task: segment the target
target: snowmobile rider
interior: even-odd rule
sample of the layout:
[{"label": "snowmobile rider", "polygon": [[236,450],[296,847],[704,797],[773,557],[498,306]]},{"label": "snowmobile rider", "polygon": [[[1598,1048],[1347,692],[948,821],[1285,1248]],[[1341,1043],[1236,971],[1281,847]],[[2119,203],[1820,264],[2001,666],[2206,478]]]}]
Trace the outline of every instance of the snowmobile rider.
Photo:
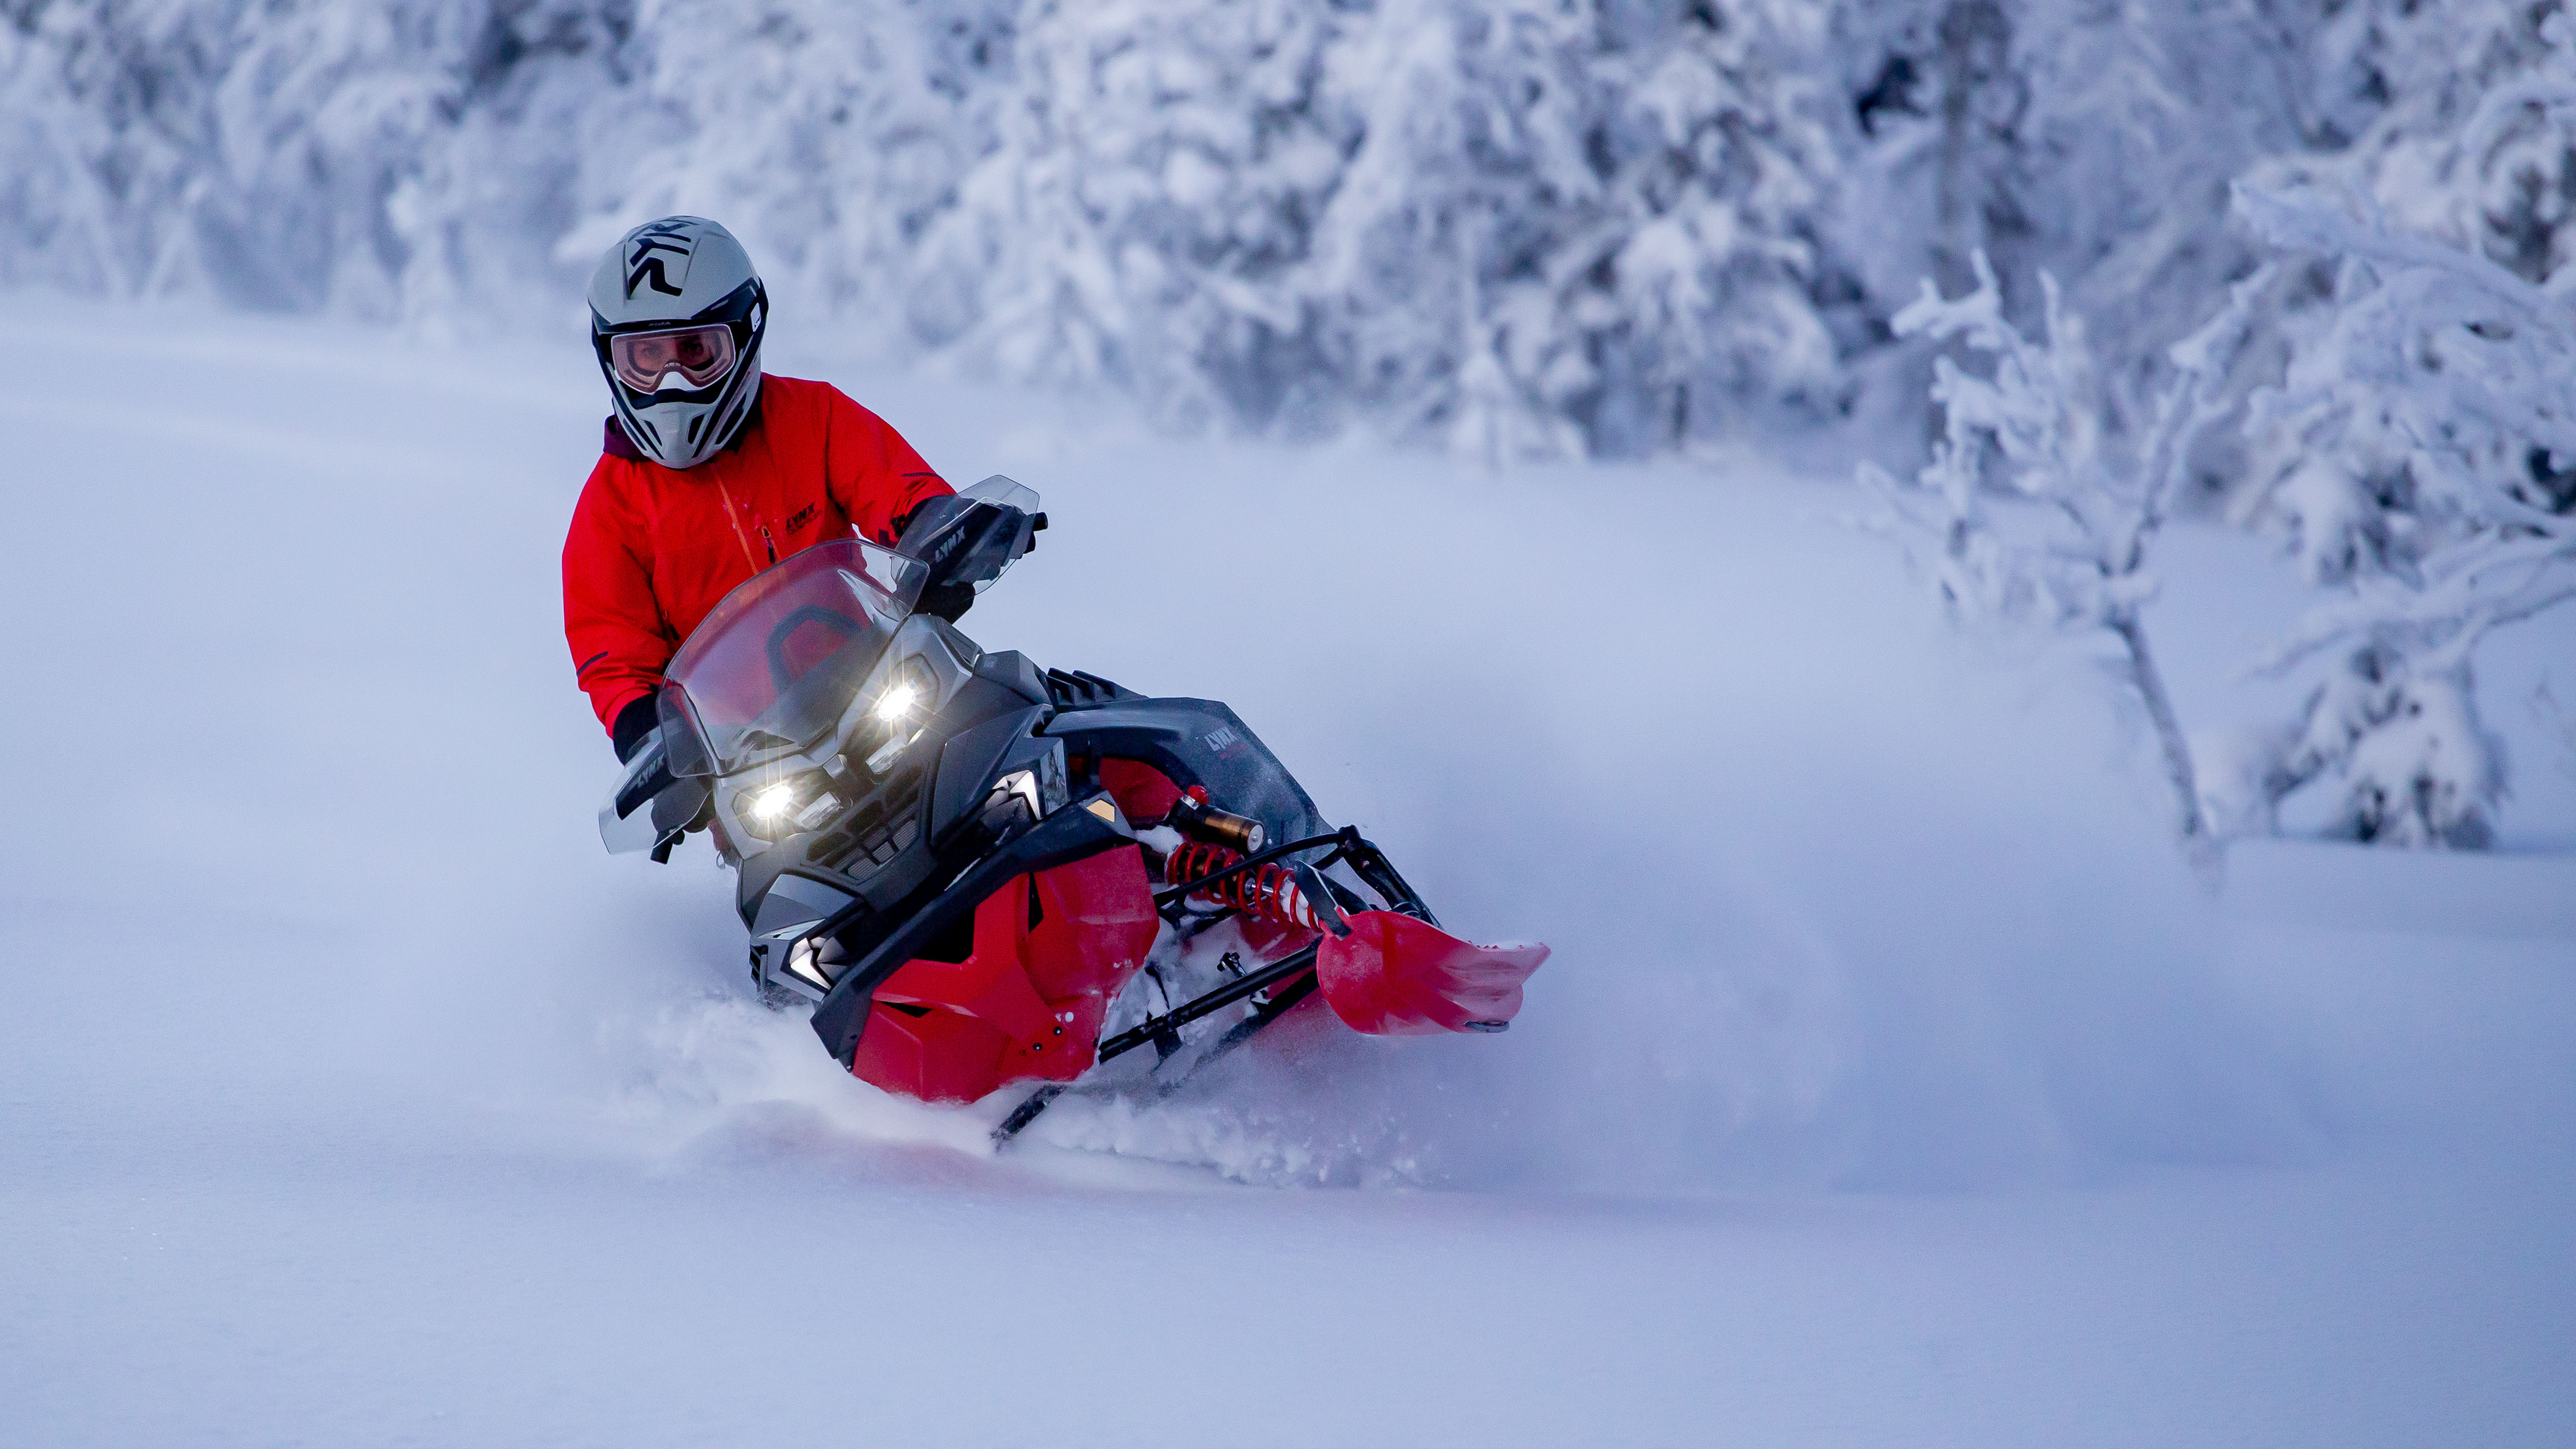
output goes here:
[{"label": "snowmobile rider", "polygon": [[[814,544],[858,535],[892,545],[920,504],[954,493],[894,428],[828,383],[762,374],[760,354],[769,300],[746,251],[724,227],[700,217],[673,216],[634,228],[607,251],[589,288],[592,341],[613,401],[602,452],[576,504],[563,554],[564,621],[578,679],[623,762],[632,758],[656,725],[655,698],[665,667],[694,628],[732,589],[775,562]],[[926,594],[920,607],[953,620],[972,599],[971,589]]]}]

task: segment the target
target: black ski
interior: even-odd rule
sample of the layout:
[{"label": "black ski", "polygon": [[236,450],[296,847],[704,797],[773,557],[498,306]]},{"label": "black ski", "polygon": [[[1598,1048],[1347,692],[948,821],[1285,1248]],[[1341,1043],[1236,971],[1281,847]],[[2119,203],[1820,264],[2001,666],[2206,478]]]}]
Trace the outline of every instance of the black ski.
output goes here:
[{"label": "black ski", "polygon": [[[1199,1074],[1208,1064],[1233,1051],[1316,989],[1313,967],[1320,941],[1134,1027],[1101,1044],[1095,1061],[1101,1064],[1175,1032],[1181,1027],[1276,985],[1281,991],[1257,1007],[1252,1015],[1228,1030],[1208,1052],[1179,1077],[1161,1087],[1157,1095],[1167,1096]],[[1065,1083],[1043,1085],[1010,1113],[991,1135],[997,1145],[1009,1142],[1068,1088]]]}]

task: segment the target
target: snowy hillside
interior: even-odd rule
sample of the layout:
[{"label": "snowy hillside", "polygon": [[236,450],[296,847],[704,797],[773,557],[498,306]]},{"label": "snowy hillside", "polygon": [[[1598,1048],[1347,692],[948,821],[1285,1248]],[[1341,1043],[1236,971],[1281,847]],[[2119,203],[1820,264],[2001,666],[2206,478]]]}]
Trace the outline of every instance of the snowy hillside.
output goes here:
[{"label": "snowy hillside", "polygon": [[[1354,443],[1295,452],[1176,440],[1111,408],[856,369],[811,320],[781,319],[772,367],[841,381],[958,480],[1007,471],[1046,494],[1046,545],[964,620],[975,638],[1146,689],[1229,700],[1339,819],[1365,824],[1463,930],[1557,947],[1505,1037],[1266,1039],[1206,1090],[1144,1112],[1065,1104],[997,1158],[982,1113],[910,1106],[853,1082],[743,988],[729,882],[700,851],[663,868],[599,853],[590,813],[615,772],[563,654],[555,559],[604,406],[579,339],[453,347],[353,327],[14,297],[14,333],[36,358],[0,397],[18,445],[0,497],[19,822],[0,858],[0,1444],[1460,1443],[2552,1445],[2576,1438],[2576,856],[2576,761],[2523,704],[2547,670],[2576,695],[2566,627],[2501,637],[2478,682],[2523,771],[2501,851],[2437,856],[2285,841],[2239,845],[2213,897],[2163,837],[2149,756],[2078,664],[1951,636],[1880,541],[1843,526],[1860,493],[1746,453],[1707,464],[1483,470]],[[2279,707],[2234,676],[2302,585],[2247,535],[2179,532],[2153,622],[2187,710],[2217,721]]]}]

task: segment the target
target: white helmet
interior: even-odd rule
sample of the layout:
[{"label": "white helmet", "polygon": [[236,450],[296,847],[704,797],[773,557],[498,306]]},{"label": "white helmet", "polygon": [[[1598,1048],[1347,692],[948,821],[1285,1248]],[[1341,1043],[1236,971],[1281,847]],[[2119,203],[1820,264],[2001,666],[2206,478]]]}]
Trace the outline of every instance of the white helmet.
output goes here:
[{"label": "white helmet", "polygon": [[619,420],[637,450],[670,468],[685,469],[704,461],[735,440],[752,414],[761,379],[759,352],[767,315],[766,292],[743,247],[720,224],[695,216],[672,216],[637,227],[607,250],[589,288],[593,343]]}]

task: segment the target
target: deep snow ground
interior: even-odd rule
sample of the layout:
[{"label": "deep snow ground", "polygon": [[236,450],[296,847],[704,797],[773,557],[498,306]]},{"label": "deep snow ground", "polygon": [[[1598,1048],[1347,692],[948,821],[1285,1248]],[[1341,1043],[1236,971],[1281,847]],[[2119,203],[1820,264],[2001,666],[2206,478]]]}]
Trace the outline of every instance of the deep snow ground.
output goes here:
[{"label": "deep snow ground", "polygon": [[[1497,479],[1435,458],[1160,442],[1078,405],[807,366],[783,337],[779,370],[841,377],[958,482],[1005,470],[1047,494],[1045,546],[965,621],[984,644],[1237,706],[1336,816],[1365,824],[1463,930],[1557,945],[1508,1037],[1384,1045],[1317,1034],[1256,1053],[1205,1099],[1145,1114],[1067,1106],[1025,1150],[990,1158],[977,1117],[889,1101],[833,1073],[803,1027],[740,999],[728,881],[699,853],[666,870],[599,854],[589,814],[613,773],[557,632],[555,552],[603,410],[579,346],[426,347],[360,331],[17,299],[22,339],[48,362],[0,397],[18,452],[0,486],[0,588],[22,824],[0,848],[0,1444],[880,1442],[2546,1444],[2576,1435],[2576,859],[2422,859],[2283,842],[2239,851],[2213,902],[2154,837],[2152,778],[2088,684],[2057,665],[2001,668],[1945,635],[1879,548],[1834,526],[1843,493],[1766,467],[1532,471]],[[2168,614],[2212,638],[2267,608],[2216,537],[2185,549]],[[2576,796],[2522,738],[2515,839],[2576,838]],[[2499,724],[2552,660],[2576,683],[2564,620],[2487,673]],[[2223,671],[2194,671],[2185,708],[2223,709]]]}]

